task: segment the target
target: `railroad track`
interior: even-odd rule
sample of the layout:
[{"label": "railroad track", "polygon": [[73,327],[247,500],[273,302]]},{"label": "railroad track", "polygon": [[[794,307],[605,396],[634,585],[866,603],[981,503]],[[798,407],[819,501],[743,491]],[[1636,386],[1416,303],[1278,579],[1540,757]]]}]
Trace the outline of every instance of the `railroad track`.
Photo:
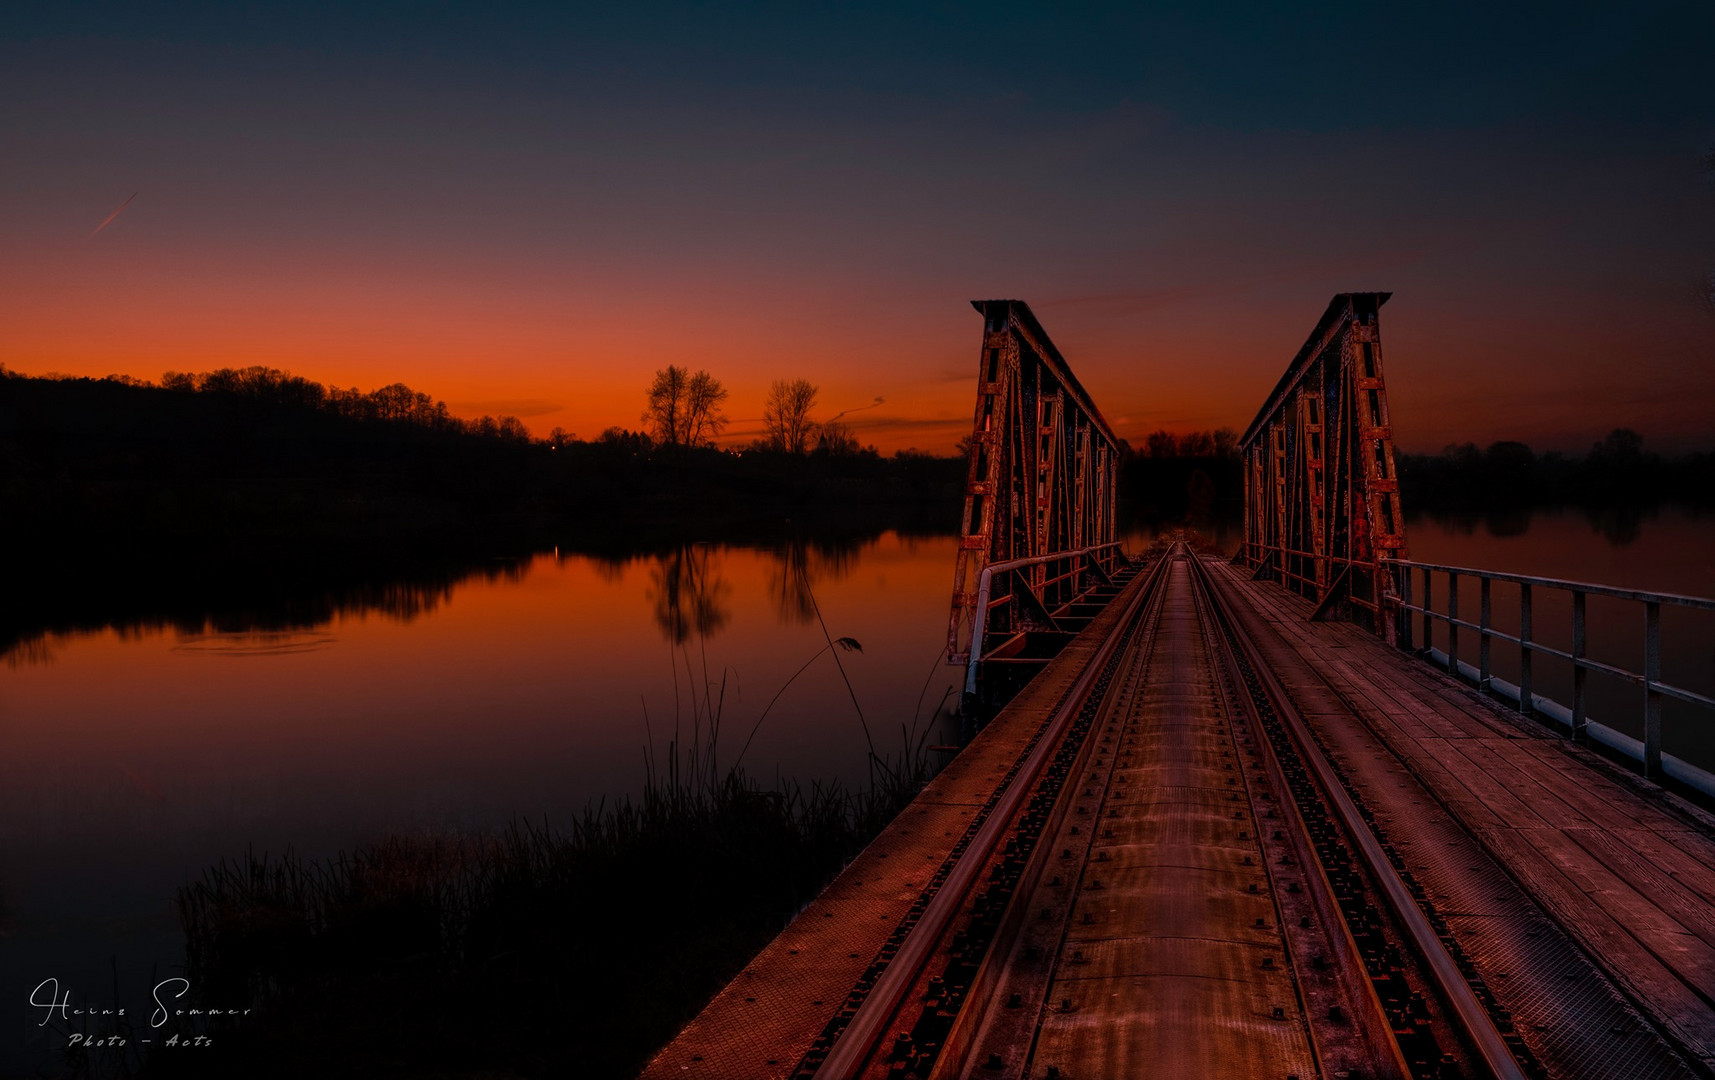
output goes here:
[{"label": "railroad track", "polygon": [[1184,544],[1175,544],[1150,566],[1106,645],[1069,690],[940,878],[940,884],[792,1074],[828,1080],[1025,1076],[1069,1080],[1122,1076],[1531,1077],[1542,1073],[1529,1048],[1394,862],[1206,569]]}]

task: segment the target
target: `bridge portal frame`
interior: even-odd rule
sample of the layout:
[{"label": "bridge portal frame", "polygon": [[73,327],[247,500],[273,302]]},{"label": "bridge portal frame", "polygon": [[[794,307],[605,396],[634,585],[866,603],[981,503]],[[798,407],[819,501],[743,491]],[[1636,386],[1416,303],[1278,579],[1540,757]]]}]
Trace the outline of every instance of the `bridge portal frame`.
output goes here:
[{"label": "bridge portal frame", "polygon": [[[1106,583],[1116,559],[1117,495],[1121,442],[1023,300],[972,300],[984,320],[977,393],[948,636],[948,663],[966,664],[1010,643],[1017,648],[1028,630],[1060,630],[1054,616],[1095,583]],[[1015,571],[1001,576],[986,601],[984,619],[977,620],[978,582],[986,565],[1022,562]]]},{"label": "bridge portal frame", "polygon": [[1240,445],[1244,466],[1244,544],[1239,554],[1259,578],[1272,578],[1317,603],[1313,618],[1344,616],[1395,642],[1400,614],[1384,561],[1408,557],[1383,371],[1379,310],[1391,292],[1337,293],[1242,437]]}]

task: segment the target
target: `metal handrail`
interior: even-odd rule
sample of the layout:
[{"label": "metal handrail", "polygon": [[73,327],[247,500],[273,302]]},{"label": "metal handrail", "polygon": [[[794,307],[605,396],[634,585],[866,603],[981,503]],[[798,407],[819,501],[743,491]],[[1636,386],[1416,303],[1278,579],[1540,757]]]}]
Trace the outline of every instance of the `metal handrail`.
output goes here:
[{"label": "metal handrail", "polygon": [[997,572],[1004,572],[1061,559],[1087,555],[1104,549],[1124,547],[1122,541],[1114,541],[1078,549],[1072,549],[1043,555],[992,563],[984,567],[979,576],[979,585],[973,615],[970,652],[968,660],[965,692],[972,695],[976,693],[977,668],[982,658],[982,646],[993,576]]},{"label": "metal handrail", "polygon": [[[1397,569],[1398,611],[1422,615],[1422,647],[1416,651],[1458,677],[1470,678],[1480,689],[1515,702],[1521,714],[1538,713],[1567,726],[1573,738],[1590,738],[1642,763],[1646,777],[1668,776],[1715,797],[1715,774],[1661,750],[1661,702],[1667,698],[1715,710],[1715,699],[1661,680],[1660,610],[1663,605],[1715,612],[1715,599],[1408,560],[1385,560],[1383,566]],[[1594,595],[1642,603],[1645,610],[1644,670],[1640,673],[1586,656],[1586,597]],[[1587,717],[1586,674],[1592,670],[1642,687],[1644,694],[1643,740],[1638,740]],[[1572,647],[1568,652],[1532,640],[1533,589],[1538,587],[1572,594]],[[1571,662],[1573,675],[1572,708],[1532,691],[1532,658],[1537,653]],[[1520,588],[1519,632],[1516,636],[1493,628],[1491,616],[1491,590],[1494,581],[1516,584]],[[1516,686],[1493,676],[1490,652],[1494,638],[1519,646],[1520,682]],[[1459,578],[1472,577],[1479,582],[1479,617],[1476,623],[1459,616]],[[1475,667],[1459,659],[1459,629],[1478,633],[1478,663]],[[1433,573],[1448,574],[1448,609],[1444,614],[1431,607]],[[1431,633],[1434,620],[1448,627],[1447,652],[1433,648]],[[1421,571],[1422,603],[1412,602],[1411,570]],[[1402,644],[1409,646],[1409,634],[1401,634]]]},{"label": "metal handrail", "polygon": [[1383,561],[1388,565],[1409,567],[1529,585],[1536,585],[1603,596],[1688,607],[1703,610],[1715,610],[1715,599],[1678,594],[1657,592],[1511,573],[1445,565],[1413,560],[1390,559]]}]

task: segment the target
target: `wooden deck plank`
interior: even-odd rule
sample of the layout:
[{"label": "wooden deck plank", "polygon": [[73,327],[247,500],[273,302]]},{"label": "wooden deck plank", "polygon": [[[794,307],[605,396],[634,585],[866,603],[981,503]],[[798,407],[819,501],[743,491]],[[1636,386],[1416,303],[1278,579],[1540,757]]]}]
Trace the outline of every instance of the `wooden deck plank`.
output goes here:
[{"label": "wooden deck plank", "polygon": [[1563,798],[1563,793],[1569,785],[1565,777],[1531,754],[1517,747],[1518,740],[1491,737],[1457,742],[1456,748],[1471,764],[1473,768],[1503,784],[1544,823],[1559,828],[1585,827],[1594,824],[1591,818]]},{"label": "wooden deck plank", "polygon": [[1649,828],[1652,822],[1660,823],[1660,813],[1652,815],[1634,800],[1607,799],[1599,789],[1593,790],[1584,782],[1592,770],[1592,764],[1570,757],[1561,740],[1551,737],[1514,739],[1518,752],[1531,754],[1558,775],[1557,795],[1564,801],[1574,805],[1595,825],[1611,830]]},{"label": "wooden deck plank", "polygon": [[1438,793],[1454,805],[1456,813],[1464,792],[1480,802],[1508,827],[1540,828],[1548,824],[1535,810],[1508,787],[1483,769],[1474,765],[1457,745],[1469,740],[1424,740],[1418,744],[1421,752],[1433,758],[1459,785],[1459,791]]},{"label": "wooden deck plank", "polygon": [[1514,829],[1484,830],[1479,837],[1507,863],[1508,867],[1546,909],[1638,1000],[1682,1043],[1707,1064],[1715,1064],[1715,1010],[1599,905],[1592,904],[1588,895],[1561,871],[1557,864]]},{"label": "wooden deck plank", "polygon": [[1610,915],[1672,972],[1715,1009],[1715,948],[1710,947],[1658,904],[1655,898],[1640,891],[1618,875],[1562,830],[1517,830],[1522,837],[1555,863],[1564,875],[1586,893],[1592,904]]},{"label": "wooden deck plank", "polygon": [[1617,836],[1600,829],[1568,829],[1565,833],[1642,896],[1646,896],[1668,916],[1709,945],[1715,946],[1715,913],[1707,899],[1712,893],[1706,890],[1700,894],[1688,886],[1683,879],[1667,871],[1631,846],[1625,833]]}]

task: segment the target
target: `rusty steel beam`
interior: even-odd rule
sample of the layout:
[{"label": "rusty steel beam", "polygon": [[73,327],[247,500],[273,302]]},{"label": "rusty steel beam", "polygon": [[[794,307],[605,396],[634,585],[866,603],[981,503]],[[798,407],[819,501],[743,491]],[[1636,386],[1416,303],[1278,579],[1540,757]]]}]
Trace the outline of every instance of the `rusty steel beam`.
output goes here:
[{"label": "rusty steel beam", "polygon": [[1378,312],[1390,293],[1344,293],[1336,295],[1244,434],[1240,444],[1244,462],[1245,527],[1242,557],[1258,578],[1273,578],[1316,603],[1315,617],[1343,617],[1357,622],[1394,641],[1399,613],[1383,561],[1407,557],[1382,362]]},{"label": "rusty steel beam", "polygon": [[1088,585],[1104,579],[1115,554],[1073,556],[1030,564],[996,583],[983,624],[983,641],[972,641],[979,578],[987,565],[1092,548],[1115,540],[1119,440],[1025,303],[1016,300],[972,301],[984,320],[968,478],[949,625],[948,662],[959,665],[1030,629],[1053,629],[1053,613],[1074,600]]}]

